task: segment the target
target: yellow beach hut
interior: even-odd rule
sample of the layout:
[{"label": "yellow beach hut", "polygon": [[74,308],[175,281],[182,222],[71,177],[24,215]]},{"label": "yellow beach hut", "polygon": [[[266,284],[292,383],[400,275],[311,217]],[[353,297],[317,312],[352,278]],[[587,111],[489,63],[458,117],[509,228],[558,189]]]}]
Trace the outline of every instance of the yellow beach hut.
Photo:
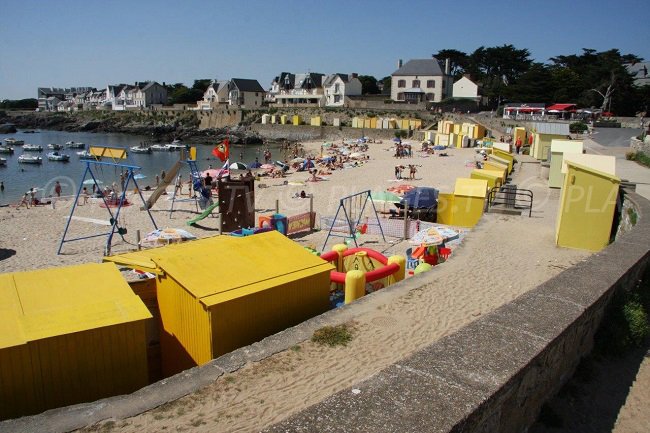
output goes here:
[{"label": "yellow beach hut", "polygon": [[575,154],[565,154],[563,164],[565,173],[556,227],[556,242],[557,246],[594,251],[599,251],[608,245],[610,237],[618,196],[620,180],[615,174],[615,157],[611,156]]},{"label": "yellow beach hut", "polygon": [[135,295],[114,264],[88,264],[23,272],[0,274],[0,419],[12,418],[41,412],[49,409],[132,392],[148,384],[146,324],[152,317],[140,298]]},{"label": "yellow beach hut", "polygon": [[539,160],[547,160],[549,156],[549,152],[552,139],[566,139],[570,133],[568,124],[562,123],[545,123],[537,122],[532,125],[533,135],[533,143],[530,150],[530,155]]},{"label": "yellow beach hut", "polygon": [[488,181],[483,179],[457,178],[453,194],[445,193],[440,193],[438,198],[437,221],[438,223],[464,227],[473,227],[480,219],[483,213],[485,198],[487,194]]},{"label": "yellow beach hut", "polygon": [[158,301],[162,323],[161,346],[163,374],[170,375],[207,362],[216,357],[257,341],[317,315],[329,309],[330,272],[334,267],[275,230],[246,237],[218,236],[149,250],[108,257],[104,259],[156,274]]},{"label": "yellow beach hut", "polygon": [[553,188],[560,188],[563,183],[563,173],[562,175],[563,157],[564,154],[583,154],[583,141],[577,140],[553,139],[551,143],[551,149],[550,147],[551,156],[548,187]]}]

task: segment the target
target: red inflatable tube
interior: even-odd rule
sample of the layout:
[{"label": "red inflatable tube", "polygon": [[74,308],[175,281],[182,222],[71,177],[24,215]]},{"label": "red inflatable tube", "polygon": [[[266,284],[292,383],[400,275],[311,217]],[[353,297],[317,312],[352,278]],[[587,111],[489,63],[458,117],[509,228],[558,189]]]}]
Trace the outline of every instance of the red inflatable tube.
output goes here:
[{"label": "red inflatable tube", "polygon": [[[375,250],[364,248],[353,248],[345,251],[343,255],[345,257],[360,252],[365,252],[369,257],[378,261],[385,266],[366,273],[366,282],[372,282],[386,277],[393,274],[399,270],[399,265],[394,263],[389,265],[388,260],[385,256]],[[331,282],[342,284],[345,284],[346,273],[331,270],[330,277]],[[330,251],[321,255],[320,258],[328,262],[331,262],[338,258],[338,253],[335,251]]]}]

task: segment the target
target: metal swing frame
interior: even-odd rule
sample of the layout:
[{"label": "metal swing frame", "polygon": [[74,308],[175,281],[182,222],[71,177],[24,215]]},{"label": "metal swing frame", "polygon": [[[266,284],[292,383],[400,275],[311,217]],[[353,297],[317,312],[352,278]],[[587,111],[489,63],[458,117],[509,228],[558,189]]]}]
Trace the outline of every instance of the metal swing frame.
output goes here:
[{"label": "metal swing frame", "polygon": [[[58,248],[57,254],[60,256],[64,243],[104,236],[108,236],[104,251],[104,255],[109,255],[111,248],[113,236],[116,231],[122,236],[119,230],[118,220],[123,204],[126,199],[126,192],[131,181],[132,181],[142,201],[146,208],[146,202],[134,176],[134,171],[142,168],[134,165],[86,160],[86,168],[80,182],[70,214],[67,220],[65,229]],[[98,191],[102,190],[91,167],[91,164],[100,168],[104,166],[119,168],[127,170],[127,176],[124,183],[124,187],[119,198],[119,203],[114,215],[105,197],[102,193],[102,199],[110,216],[111,228],[109,232],[69,239],[66,238],[75,210],[78,205],[80,195],[84,187],[84,182],[89,173]],[[146,209],[154,228],[159,229],[149,209]]]},{"label": "metal swing frame", "polygon": [[[376,220],[384,242],[386,242],[386,239],[379,218],[376,208],[372,199],[370,190],[366,190],[361,192],[344,197],[340,199],[338,208],[331,225],[330,225],[326,239],[321,250],[324,251],[330,237],[352,238],[357,248],[358,245],[355,234],[356,229],[359,225],[363,216],[368,201],[370,201]],[[342,210],[349,229],[349,234],[342,235],[340,234],[332,233],[334,225],[335,225],[339,214]],[[366,196],[357,218],[353,223],[352,209],[347,209],[346,204],[346,200],[353,200],[355,197],[361,200]]]}]

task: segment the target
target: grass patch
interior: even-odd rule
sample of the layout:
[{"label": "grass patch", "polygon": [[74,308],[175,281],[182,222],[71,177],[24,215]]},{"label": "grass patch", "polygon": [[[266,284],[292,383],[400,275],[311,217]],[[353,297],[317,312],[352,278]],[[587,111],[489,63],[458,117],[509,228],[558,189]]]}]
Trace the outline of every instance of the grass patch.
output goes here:
[{"label": "grass patch", "polygon": [[224,380],[225,380],[226,383],[233,383],[235,382],[235,378],[232,376],[226,376]]},{"label": "grass patch", "polygon": [[302,349],[300,345],[295,345],[291,347],[291,350],[294,352],[298,352]]},{"label": "grass patch", "polygon": [[631,207],[627,209],[628,217],[629,215],[630,222],[633,226],[636,225],[638,218],[638,216],[634,208]]},{"label": "grass patch", "polygon": [[626,159],[634,161],[641,165],[645,166],[650,168],[650,156],[645,154],[644,152],[638,151],[631,151],[626,153]]},{"label": "grass patch", "polygon": [[343,325],[331,326],[326,326],[315,331],[311,339],[311,341],[321,345],[326,345],[332,347],[342,345],[340,346],[345,346],[353,339],[352,334],[347,324],[341,324]]},{"label": "grass patch", "polygon": [[633,290],[616,295],[606,313],[602,324],[595,337],[595,343],[594,352],[599,355],[614,357],[624,356],[630,350],[641,345],[650,335],[650,323],[649,319],[650,303],[650,271],[646,271],[642,280]]}]

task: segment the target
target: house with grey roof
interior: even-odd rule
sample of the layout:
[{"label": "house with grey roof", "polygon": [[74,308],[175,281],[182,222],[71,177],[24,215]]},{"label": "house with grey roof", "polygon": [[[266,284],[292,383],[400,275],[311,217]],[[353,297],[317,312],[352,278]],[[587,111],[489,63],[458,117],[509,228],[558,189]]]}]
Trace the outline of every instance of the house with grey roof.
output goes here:
[{"label": "house with grey roof", "polygon": [[238,106],[244,108],[252,108],[261,107],[264,101],[265,95],[265,91],[256,79],[248,79],[234,78],[230,80],[228,99],[230,105]]},{"label": "house with grey roof", "polygon": [[168,93],[166,88],[158,83],[153,81],[137,82],[133,85],[121,84],[107,87],[107,98],[112,104],[112,110],[117,111],[149,108],[153,105],[158,104],[163,104],[167,103],[168,97]]},{"label": "house with grey roof", "polygon": [[[96,90],[95,88],[84,86],[86,87],[57,88],[41,87],[37,88],[38,110],[41,111],[59,111],[59,107],[58,104],[63,101],[73,101],[77,100],[79,95],[87,93]],[[49,98],[56,98],[56,103],[53,103],[54,100]]]},{"label": "house with grey roof", "polygon": [[453,80],[449,73],[449,68],[447,65],[444,72],[439,61],[434,57],[427,59],[411,59],[403,65],[401,59],[398,63],[398,69],[391,76],[391,99],[395,101],[416,103],[425,101],[430,102],[439,102],[452,95]]},{"label": "house with grey roof", "polygon": [[272,84],[267,101],[279,106],[324,106],[324,101],[323,81],[325,74],[309,72],[293,74],[284,72],[275,78]]},{"label": "house with grey roof", "polygon": [[362,94],[362,84],[355,73],[349,75],[347,74],[336,73],[334,74],[326,75],[323,81],[323,89],[325,100],[325,105],[329,107],[341,107],[345,105],[345,98],[351,96],[358,96]]}]

